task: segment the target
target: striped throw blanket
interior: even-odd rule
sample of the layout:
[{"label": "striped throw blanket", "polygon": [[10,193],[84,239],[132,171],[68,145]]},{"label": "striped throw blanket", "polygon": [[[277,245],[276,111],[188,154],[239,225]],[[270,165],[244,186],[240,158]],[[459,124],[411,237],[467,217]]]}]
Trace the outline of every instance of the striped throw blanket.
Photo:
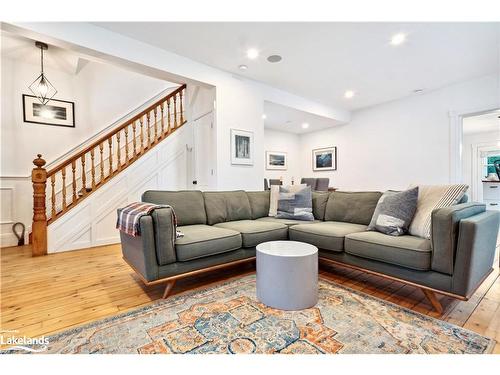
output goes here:
[{"label": "striped throw blanket", "polygon": [[173,237],[173,242],[177,238],[185,236],[181,232],[177,230],[177,219],[173,208],[169,205],[159,205],[150,203],[136,202],[128,205],[122,208],[117,209],[117,219],[116,228],[123,232],[135,237],[140,236],[140,218],[146,215],[150,215],[155,209],[162,208],[171,208],[172,220],[175,229]]}]

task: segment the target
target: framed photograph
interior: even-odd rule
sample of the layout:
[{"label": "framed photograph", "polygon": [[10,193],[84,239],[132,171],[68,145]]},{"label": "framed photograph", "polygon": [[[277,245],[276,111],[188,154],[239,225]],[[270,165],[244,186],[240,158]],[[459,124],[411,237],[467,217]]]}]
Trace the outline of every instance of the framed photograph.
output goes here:
[{"label": "framed photograph", "polygon": [[234,129],[231,129],[231,163],[237,165],[253,165],[253,132],[246,131]]},{"label": "framed photograph", "polygon": [[313,171],[337,170],[337,147],[326,147],[328,148],[315,149],[312,151],[312,155]]},{"label": "framed photograph", "polygon": [[271,170],[287,170],[287,154],[286,152],[282,152],[266,151],[266,169]]},{"label": "framed photograph", "polygon": [[51,99],[45,106],[34,96],[23,94],[23,120],[24,122],[67,127],[75,127],[74,102]]}]

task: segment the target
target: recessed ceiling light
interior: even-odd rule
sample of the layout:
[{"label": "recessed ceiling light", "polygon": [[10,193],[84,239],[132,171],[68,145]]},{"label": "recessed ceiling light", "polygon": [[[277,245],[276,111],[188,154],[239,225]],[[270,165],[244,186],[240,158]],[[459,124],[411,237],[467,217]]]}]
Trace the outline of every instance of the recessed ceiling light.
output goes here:
[{"label": "recessed ceiling light", "polygon": [[246,54],[249,59],[255,59],[259,56],[259,52],[258,50],[254,48],[249,48],[251,49],[248,49]]},{"label": "recessed ceiling light", "polygon": [[398,34],[394,34],[391,38],[390,44],[394,46],[397,46],[403,44],[406,40],[406,34],[402,33],[396,33]]},{"label": "recessed ceiling light", "polygon": [[244,71],[248,69],[248,66],[243,64],[238,66],[239,69]]},{"label": "recessed ceiling light", "polygon": [[307,123],[302,123],[302,128],[305,129],[309,128],[309,124]]},{"label": "recessed ceiling light", "polygon": [[277,63],[281,61],[282,60],[282,56],[278,55],[271,55],[267,57],[267,61],[271,63]]},{"label": "recessed ceiling light", "polygon": [[267,118],[266,114],[262,114],[262,119],[266,119]]},{"label": "recessed ceiling light", "polygon": [[355,92],[351,90],[347,90],[346,92],[345,90],[344,96],[345,98],[350,99],[354,97],[355,96]]}]

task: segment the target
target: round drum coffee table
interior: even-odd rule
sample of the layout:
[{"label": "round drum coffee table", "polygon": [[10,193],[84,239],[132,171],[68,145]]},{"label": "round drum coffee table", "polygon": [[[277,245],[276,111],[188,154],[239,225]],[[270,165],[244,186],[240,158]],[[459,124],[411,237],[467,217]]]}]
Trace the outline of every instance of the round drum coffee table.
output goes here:
[{"label": "round drum coffee table", "polygon": [[258,300],[268,306],[283,310],[300,310],[315,306],[318,300],[318,250],[315,246],[305,243],[294,241],[271,241],[257,245],[256,250],[257,288],[257,296]]}]

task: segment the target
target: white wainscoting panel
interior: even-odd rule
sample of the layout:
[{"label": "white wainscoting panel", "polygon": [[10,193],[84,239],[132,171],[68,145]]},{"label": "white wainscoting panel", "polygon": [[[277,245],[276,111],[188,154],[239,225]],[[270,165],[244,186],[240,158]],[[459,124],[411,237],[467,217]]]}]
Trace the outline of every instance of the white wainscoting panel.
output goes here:
[{"label": "white wainscoting panel", "polygon": [[2,247],[13,246],[17,244],[17,240],[12,231],[12,225],[14,222],[13,214],[14,210],[14,201],[15,187],[0,187],[0,246]]},{"label": "white wainscoting panel", "polygon": [[98,190],[87,197],[73,209],[48,226],[48,252],[52,253],[110,244],[119,243],[119,231],[115,228],[116,222],[116,209],[132,202],[138,201],[145,190],[155,189],[164,190],[170,189],[175,190],[189,188],[188,180],[191,175],[189,169],[191,154],[189,150],[192,144],[192,133],[191,124],[187,124],[156,146],[144,156],[124,170]]}]

